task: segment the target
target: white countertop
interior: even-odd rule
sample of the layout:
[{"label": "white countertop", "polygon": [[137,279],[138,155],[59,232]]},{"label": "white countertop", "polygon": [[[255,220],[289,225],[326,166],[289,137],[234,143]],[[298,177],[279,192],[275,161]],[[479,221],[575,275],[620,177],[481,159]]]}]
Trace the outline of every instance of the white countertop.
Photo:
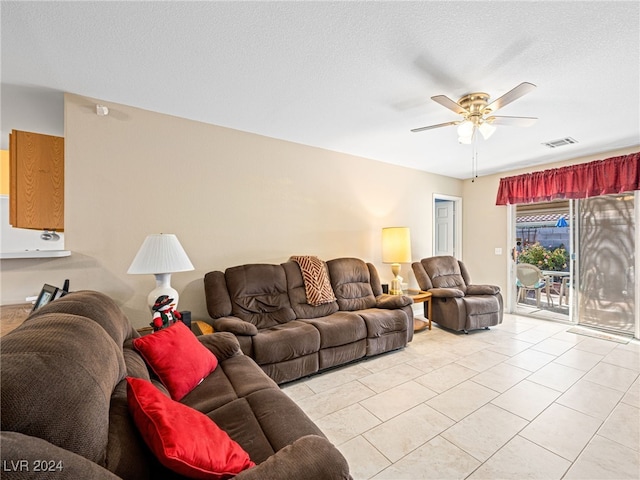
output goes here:
[{"label": "white countertop", "polygon": [[0,259],[18,259],[41,258],[47,258],[66,257],[71,255],[71,252],[67,250],[23,250],[25,251],[5,252],[0,252]]}]

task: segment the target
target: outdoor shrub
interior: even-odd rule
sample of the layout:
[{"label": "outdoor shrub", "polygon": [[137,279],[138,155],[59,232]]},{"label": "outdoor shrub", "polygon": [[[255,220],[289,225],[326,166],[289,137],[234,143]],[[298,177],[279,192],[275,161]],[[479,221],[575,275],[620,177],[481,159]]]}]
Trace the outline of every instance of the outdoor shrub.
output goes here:
[{"label": "outdoor shrub", "polygon": [[531,264],[537,266],[540,270],[561,271],[568,267],[568,254],[565,248],[561,247],[554,249],[548,249],[540,245],[540,242],[527,246],[519,253],[518,258],[519,262]]}]

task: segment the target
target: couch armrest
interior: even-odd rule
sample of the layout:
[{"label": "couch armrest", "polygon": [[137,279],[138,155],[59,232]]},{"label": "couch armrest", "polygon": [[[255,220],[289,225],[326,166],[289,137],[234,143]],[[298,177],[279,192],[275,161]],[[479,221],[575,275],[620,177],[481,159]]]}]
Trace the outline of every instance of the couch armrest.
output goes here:
[{"label": "couch armrest", "polygon": [[47,479],[74,480],[79,478],[101,480],[116,480],[121,478],[97,464],[73,452],[66,450],[37,437],[33,437],[16,432],[3,431],[0,435],[1,457],[3,463],[2,478],[9,480],[14,479],[25,480],[32,479],[36,480]]},{"label": "couch armrest", "polygon": [[500,288],[498,286],[490,285],[468,285],[466,295],[494,295],[500,292]]},{"label": "couch armrest", "polygon": [[242,320],[236,317],[222,317],[212,320],[213,327],[216,331],[229,332],[238,335],[248,335],[253,336],[258,334],[258,330],[256,326],[248,322]]},{"label": "couch armrest", "polygon": [[433,288],[429,290],[434,298],[460,298],[465,296],[465,293],[463,291],[456,288]]},{"label": "couch armrest", "polygon": [[197,337],[200,342],[215,355],[218,360],[221,361],[234,356],[242,354],[241,348],[237,339],[231,332],[216,332],[215,333],[203,335]]},{"label": "couch armrest", "polygon": [[238,474],[235,478],[239,480],[293,479],[318,480],[350,479],[349,468],[346,460],[338,450],[325,438],[315,435],[309,435],[300,438],[293,443],[280,450],[263,462]]},{"label": "couch armrest", "polygon": [[393,309],[402,308],[413,304],[413,300],[411,297],[403,295],[398,295],[382,294],[376,297],[376,307],[384,309]]}]

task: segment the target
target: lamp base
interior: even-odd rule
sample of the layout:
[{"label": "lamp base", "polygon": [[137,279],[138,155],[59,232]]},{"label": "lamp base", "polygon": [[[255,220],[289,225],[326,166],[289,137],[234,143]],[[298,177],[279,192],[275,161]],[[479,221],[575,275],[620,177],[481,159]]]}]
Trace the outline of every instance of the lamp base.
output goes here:
[{"label": "lamp base", "polygon": [[399,263],[395,263],[391,265],[392,273],[394,275],[394,279],[392,280],[389,293],[393,295],[402,295],[402,285],[403,277],[399,276],[400,271],[400,267],[401,267]]},{"label": "lamp base", "polygon": [[402,277],[397,276],[399,277],[394,278],[391,283],[389,293],[392,295],[399,295],[403,294],[402,287]]},{"label": "lamp base", "polygon": [[166,295],[173,299],[172,305],[176,311],[179,298],[178,292],[170,285],[171,273],[166,273],[164,274],[155,274],[156,280],[156,288],[150,292],[147,298],[147,302],[150,310],[153,314],[153,307],[159,296]]}]

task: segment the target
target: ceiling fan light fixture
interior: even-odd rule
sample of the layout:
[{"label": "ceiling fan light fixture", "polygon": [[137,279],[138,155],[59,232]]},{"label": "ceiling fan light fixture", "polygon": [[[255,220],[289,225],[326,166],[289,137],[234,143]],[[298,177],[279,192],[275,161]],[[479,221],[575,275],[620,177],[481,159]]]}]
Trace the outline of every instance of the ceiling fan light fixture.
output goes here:
[{"label": "ceiling fan light fixture", "polygon": [[485,121],[485,122],[481,123],[479,127],[479,130],[485,140],[489,139],[492,136],[496,129],[496,127]]},{"label": "ceiling fan light fixture", "polygon": [[458,125],[457,132],[459,137],[467,137],[470,139],[472,137],[475,125],[469,120],[464,120],[463,122]]}]

